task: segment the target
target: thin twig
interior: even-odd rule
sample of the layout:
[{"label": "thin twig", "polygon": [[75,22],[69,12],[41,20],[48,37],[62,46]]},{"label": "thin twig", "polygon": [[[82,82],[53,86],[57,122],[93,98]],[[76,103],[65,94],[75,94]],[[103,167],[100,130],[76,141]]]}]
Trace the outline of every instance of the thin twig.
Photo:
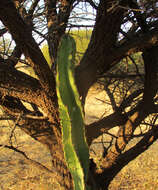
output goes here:
[{"label": "thin twig", "polygon": [[9,138],[9,141],[12,147],[13,144],[12,143],[12,138],[14,134],[14,132],[19,121],[21,117],[21,113],[20,112],[15,122],[13,127]]}]

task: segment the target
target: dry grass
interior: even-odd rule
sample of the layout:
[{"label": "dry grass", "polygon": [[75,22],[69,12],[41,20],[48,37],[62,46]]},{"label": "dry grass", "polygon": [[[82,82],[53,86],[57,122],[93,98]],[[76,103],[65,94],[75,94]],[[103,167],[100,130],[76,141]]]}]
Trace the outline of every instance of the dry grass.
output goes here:
[{"label": "dry grass", "polygon": [[157,190],[158,188],[158,150],[158,142],[155,142],[150,148],[150,149],[145,152],[138,157],[134,160],[127,165],[129,166],[124,167],[122,170],[115,178],[112,182],[109,188],[109,190]]},{"label": "dry grass", "polygon": [[[5,148],[1,148],[0,151],[0,190],[41,190],[58,189],[58,184],[55,182],[53,180],[49,174],[31,165],[28,165],[27,162],[23,156],[19,154]],[[18,149],[26,152],[27,156],[32,159],[37,161],[41,163],[49,168],[51,167],[51,158],[49,153],[45,147],[39,143],[35,141],[30,137],[18,129],[16,129],[15,132],[16,139],[14,138],[12,139],[13,143]],[[4,126],[0,128],[1,139],[0,140],[0,144],[8,144],[10,143],[6,141],[8,140],[10,136],[11,130],[8,126]]]},{"label": "dry grass", "polygon": [[[31,165],[27,164],[23,156],[10,150],[1,147],[0,152],[0,190],[46,190],[59,189],[57,183],[53,180],[49,174]],[[154,190],[158,190],[158,153],[157,148],[158,150],[158,142],[156,142],[150,149],[141,155],[122,170],[115,178],[110,185],[109,190]],[[19,149],[25,151],[30,158],[35,160],[41,163],[49,168],[51,167],[51,158],[47,149],[43,146],[37,142],[36,142],[30,137],[26,135],[22,132],[16,128],[15,134],[16,132],[17,139],[14,143]],[[0,133],[1,135],[0,143],[6,143],[7,135],[9,136],[10,129],[7,127],[1,127]]]},{"label": "dry grass", "polygon": [[[55,189],[61,190],[58,185],[51,177],[51,175],[31,165],[28,165],[26,161],[23,156],[19,154],[5,148],[0,148],[0,190],[57,190]],[[158,150],[158,142],[154,142],[156,143],[150,147],[150,149],[131,162],[128,166],[124,167],[121,172],[117,175],[110,185],[109,190],[158,190]],[[30,137],[18,129],[15,129],[15,135],[12,139],[12,143],[19,149],[26,152],[28,157],[41,163],[47,167],[51,169],[51,158],[49,153],[45,147],[39,143],[35,141]],[[1,123],[0,132],[0,144],[9,144],[8,140],[10,136],[11,132],[11,128],[9,127],[7,122]],[[95,120],[107,111],[103,105],[100,101],[96,101],[96,105],[94,103],[95,111],[88,106],[90,110],[88,117],[92,113],[97,112],[96,118],[86,118]],[[97,153],[102,151],[102,145],[96,144]],[[97,93],[99,99],[102,94]]]},{"label": "dry grass", "polygon": [[[158,190],[158,150],[158,142],[155,142],[148,150],[129,163],[128,165],[124,167],[118,175],[114,178],[109,187],[109,190]],[[93,158],[95,158],[96,164],[97,162],[99,166],[99,157],[96,157],[96,155],[101,157],[101,153],[103,152],[103,144],[98,142],[101,140],[98,138],[93,145],[92,148],[94,150],[92,153]],[[137,141],[138,140],[134,140],[129,146],[130,147],[134,145]]]}]

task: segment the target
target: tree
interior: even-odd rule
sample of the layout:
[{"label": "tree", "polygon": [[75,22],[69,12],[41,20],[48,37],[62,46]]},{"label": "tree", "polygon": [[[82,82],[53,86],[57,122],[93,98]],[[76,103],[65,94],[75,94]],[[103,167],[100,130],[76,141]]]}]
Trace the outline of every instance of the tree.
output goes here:
[{"label": "tree", "polygon": [[[158,25],[157,0],[145,1],[141,0],[137,1],[121,0],[120,1],[106,0],[95,1],[91,0],[69,0],[43,0],[26,1],[22,0],[1,0],[0,7],[0,18],[1,22],[0,36],[6,37],[6,33],[10,34],[15,43],[14,48],[10,54],[3,56],[5,52],[1,52],[0,61],[0,102],[1,106],[7,115],[24,131],[33,138],[46,146],[50,151],[52,158],[52,175],[61,185],[65,189],[73,189],[72,179],[65,161],[62,146],[61,128],[59,116],[56,92],[55,71],[55,66],[59,44],[62,36],[67,32],[74,27],[92,27],[93,23],[87,24],[78,21],[87,20],[91,20],[92,16],[88,14],[89,7],[96,11],[95,21],[88,47],[81,60],[75,69],[75,80],[83,105],[89,89],[95,82],[100,81],[104,84],[112,103],[113,113],[102,118],[98,121],[85,126],[87,141],[90,147],[93,140],[114,127],[119,125],[119,129],[114,140],[106,150],[100,162],[99,170],[92,158],[90,163],[88,184],[93,189],[107,189],[110,182],[122,168],[139,155],[150,147],[158,138],[158,129],[156,121],[158,109],[157,101],[158,77]],[[142,123],[150,126],[145,133],[140,133],[141,138],[136,145],[128,150],[125,149],[130,140],[136,137],[135,131]],[[16,64],[25,56],[23,63],[32,67],[37,77],[36,79],[16,69]],[[41,51],[40,46],[44,40],[48,43],[51,65],[51,69],[48,65]],[[121,90],[126,82],[126,93],[117,103],[111,89],[114,86]],[[142,56],[144,73],[140,73],[134,54],[139,52],[138,57]],[[125,61],[135,66],[135,71],[124,69]],[[141,80],[141,85],[137,84],[135,88],[127,85],[129,79],[136,82]],[[34,111],[32,111],[25,106],[22,101],[30,103]],[[148,123],[145,119],[152,115],[152,122]],[[87,11],[86,17],[80,17],[81,13],[83,14]],[[127,86],[130,90],[130,94],[128,93]],[[16,150],[12,146],[8,147]],[[78,9],[81,12],[77,14]]]}]

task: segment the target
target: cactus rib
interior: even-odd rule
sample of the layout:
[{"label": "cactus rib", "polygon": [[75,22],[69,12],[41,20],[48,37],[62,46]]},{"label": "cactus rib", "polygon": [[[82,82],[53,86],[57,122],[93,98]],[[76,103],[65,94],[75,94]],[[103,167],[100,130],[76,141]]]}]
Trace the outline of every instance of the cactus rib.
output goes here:
[{"label": "cactus rib", "polygon": [[56,78],[57,88],[57,92],[59,108],[60,117],[62,128],[62,132],[63,146],[65,158],[69,169],[73,179],[74,185],[74,190],[86,190],[86,186],[85,186],[88,174],[89,164],[89,151],[88,146],[86,142],[84,125],[82,108],[78,92],[75,83],[73,73],[74,75],[74,65],[75,59],[76,45],[74,39],[69,35],[64,35],[61,41],[59,48],[57,60],[57,74]]}]

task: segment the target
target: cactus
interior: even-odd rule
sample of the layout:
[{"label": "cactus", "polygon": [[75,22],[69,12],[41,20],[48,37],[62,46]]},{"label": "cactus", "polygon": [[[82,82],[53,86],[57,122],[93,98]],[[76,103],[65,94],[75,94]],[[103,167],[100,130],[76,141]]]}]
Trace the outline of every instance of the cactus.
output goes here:
[{"label": "cactus", "polygon": [[86,190],[88,187],[85,186],[88,175],[89,165],[89,151],[88,146],[86,142],[84,125],[82,108],[78,92],[75,83],[73,74],[74,72],[74,65],[75,59],[76,45],[74,40],[71,36],[67,34],[63,36],[59,47],[57,61],[57,74],[56,78],[57,88],[56,86],[57,92],[60,118],[62,127],[62,139],[65,159],[68,167],[73,179],[74,190]]}]

